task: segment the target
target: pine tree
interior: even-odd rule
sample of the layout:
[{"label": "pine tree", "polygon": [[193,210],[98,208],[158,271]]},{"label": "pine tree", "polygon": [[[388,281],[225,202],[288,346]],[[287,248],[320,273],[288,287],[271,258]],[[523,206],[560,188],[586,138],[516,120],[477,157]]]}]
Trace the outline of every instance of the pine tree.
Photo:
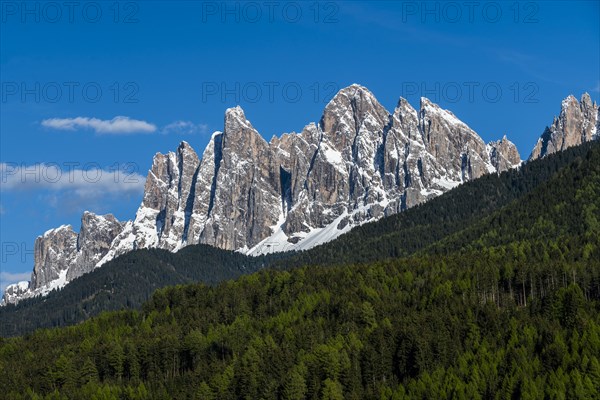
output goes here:
[{"label": "pine tree", "polygon": [[288,400],[304,400],[307,390],[305,379],[297,367],[290,372],[290,373],[284,385],[283,392],[283,399]]},{"label": "pine tree", "polygon": [[80,372],[80,376],[79,380],[81,386],[89,383],[97,383],[99,378],[97,369],[95,364],[90,357],[86,357],[86,358]]},{"label": "pine tree", "polygon": [[213,400],[217,399],[213,391],[207,383],[203,381],[199,386],[198,390],[196,392],[195,399],[202,400]]},{"label": "pine tree", "polygon": [[323,383],[323,386],[321,400],[343,400],[343,392],[341,384],[338,381],[327,378]]}]

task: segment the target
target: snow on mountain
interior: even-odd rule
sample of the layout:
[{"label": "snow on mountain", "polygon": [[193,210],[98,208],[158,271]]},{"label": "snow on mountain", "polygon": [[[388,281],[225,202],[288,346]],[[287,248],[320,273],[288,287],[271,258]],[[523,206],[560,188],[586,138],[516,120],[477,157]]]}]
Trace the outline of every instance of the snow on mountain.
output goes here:
[{"label": "snow on mountain", "polygon": [[2,304],[15,303],[22,299],[48,294],[52,290],[60,288],[73,279],[90,271],[97,266],[99,261],[108,250],[116,236],[123,228],[123,224],[110,214],[101,216],[86,211],[81,218],[81,227],[79,233],[74,232],[70,225],[65,225],[47,231],[35,240],[34,249],[34,267],[31,282],[21,282],[7,286],[3,297]]},{"label": "snow on mountain", "polygon": [[174,152],[155,155],[145,185],[144,196],[134,219],[123,223],[111,217],[84,213],[79,234],[68,225],[47,232],[36,240],[34,270],[31,283],[11,285],[6,290],[3,303],[15,303],[21,299],[44,294],[124,253],[141,248],[160,248],[175,251],[189,244],[203,243],[252,255],[291,250],[303,250],[331,240],[361,224],[400,212],[439,195],[462,183],[492,172],[496,173],[520,165],[521,160],[515,146],[505,138],[486,145],[476,132],[450,112],[422,97],[418,111],[401,98],[392,113],[388,112],[366,87],[354,84],[339,91],[326,106],[319,122],[309,124],[299,133],[287,133],[268,142],[258,133],[239,106],[225,110],[224,131],[214,133],[200,158],[188,143],[182,142]]}]

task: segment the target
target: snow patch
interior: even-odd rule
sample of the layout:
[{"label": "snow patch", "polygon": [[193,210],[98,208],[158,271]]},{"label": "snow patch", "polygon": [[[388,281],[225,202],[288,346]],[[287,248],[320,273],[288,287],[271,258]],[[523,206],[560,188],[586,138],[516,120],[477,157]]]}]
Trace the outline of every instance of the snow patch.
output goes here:
[{"label": "snow patch", "polygon": [[434,178],[433,181],[434,184],[444,188],[444,189],[449,190],[450,190],[458,186],[462,182],[458,181],[454,181],[446,178],[446,177],[443,177],[439,178]]},{"label": "snow patch", "polygon": [[72,229],[71,225],[62,225],[60,226],[46,231],[43,235],[45,237],[51,234],[58,232],[62,230],[68,229]]},{"label": "snow patch", "polygon": [[321,153],[326,161],[333,166],[340,172],[344,174],[347,172],[346,169],[345,163],[344,163],[342,154],[340,152],[333,148],[327,143],[323,142],[321,145]]}]

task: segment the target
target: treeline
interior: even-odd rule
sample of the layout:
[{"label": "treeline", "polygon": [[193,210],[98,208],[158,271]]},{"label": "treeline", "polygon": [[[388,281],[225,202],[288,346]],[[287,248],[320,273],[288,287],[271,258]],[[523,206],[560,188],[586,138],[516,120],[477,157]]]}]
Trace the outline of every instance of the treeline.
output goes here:
[{"label": "treeline", "polygon": [[[407,257],[338,266],[309,266],[288,270],[270,269],[212,286],[194,284],[158,289],[140,311],[109,312],[73,327],[39,331],[23,337],[0,340],[0,385],[9,399],[403,399],[407,398],[464,399],[591,399],[600,398],[600,246],[598,226],[600,215],[600,147],[594,147],[527,194]],[[381,235],[379,244],[385,249],[388,235]]]},{"label": "treeline", "polygon": [[263,258],[248,257],[240,253],[218,249],[207,245],[188,246],[175,254],[159,249],[146,249],[134,251],[121,256],[92,272],[72,281],[61,290],[54,291],[45,297],[25,300],[16,305],[0,306],[0,336],[13,336],[30,332],[38,328],[71,325],[85,320],[104,311],[139,308],[157,288],[184,283],[201,282],[212,284],[257,271],[265,265]]},{"label": "treeline", "polygon": [[[0,385],[9,399],[96,399],[298,399],[509,398],[590,399],[600,397],[600,302],[597,283],[592,285],[588,299],[570,273],[563,281],[563,269],[526,258],[527,267],[544,281],[553,281],[544,292],[534,295],[526,289],[526,307],[518,290],[510,291],[509,287],[520,288],[519,274],[522,266],[517,263],[512,269],[497,262],[497,250],[450,257],[436,256],[387,261],[366,266],[306,267],[289,272],[268,270],[213,287],[196,284],[159,289],[141,311],[126,311],[104,314],[76,326],[53,330],[41,330],[25,337],[3,340],[0,345]],[[600,266],[596,259],[578,273],[581,281],[592,281]]]},{"label": "treeline", "polygon": [[[600,140],[577,146],[525,164],[520,167],[498,174],[490,174],[464,184],[423,204],[400,213],[357,227],[333,241],[284,259],[271,261],[271,265],[284,267],[307,265],[340,265],[348,263],[366,262],[411,255],[467,228],[500,209],[520,199],[551,179],[560,171],[575,162],[598,153],[600,146]],[[566,182],[571,187],[577,183]]]},{"label": "treeline", "polygon": [[[62,290],[41,298],[24,301],[17,306],[0,307],[0,336],[12,336],[30,332],[38,328],[71,325],[82,321],[103,311],[137,308],[159,287],[190,282],[203,282],[211,284],[269,267],[286,269],[304,265],[338,265],[377,261],[389,258],[408,256],[424,249],[436,252],[440,250],[434,243],[463,231],[503,207],[518,200],[555,176],[558,171],[600,147],[600,143],[588,143],[526,164],[520,168],[497,175],[491,174],[463,185],[422,205],[372,223],[358,227],[334,241],[304,252],[296,253],[284,253],[255,258],[202,245],[188,246],[175,255],[161,250],[140,250],[129,253],[110,262],[106,265],[73,281]],[[472,240],[474,235],[483,235],[478,231],[469,237],[443,246],[455,250],[461,246],[461,241]],[[488,229],[486,224],[480,225],[478,229]],[[575,223],[581,220],[573,217]]]}]

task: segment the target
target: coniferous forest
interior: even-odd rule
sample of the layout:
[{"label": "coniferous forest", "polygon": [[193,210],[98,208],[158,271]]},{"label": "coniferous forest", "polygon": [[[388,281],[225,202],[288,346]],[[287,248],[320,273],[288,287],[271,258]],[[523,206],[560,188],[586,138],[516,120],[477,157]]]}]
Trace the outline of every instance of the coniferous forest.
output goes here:
[{"label": "coniferous forest", "polygon": [[520,198],[551,178],[560,170],[588,153],[597,143],[588,143],[524,165],[518,169],[509,170],[499,175],[491,174],[462,185],[449,192],[422,205],[372,223],[365,224],[356,228],[334,241],[303,252],[277,253],[267,256],[253,257],[204,245],[189,246],[174,254],[158,249],[136,250],[110,261],[106,265],[76,279],[62,289],[42,298],[27,299],[16,305],[0,306],[0,336],[13,336],[31,332],[36,329],[71,325],[85,320],[104,311],[139,308],[157,288],[184,283],[201,282],[211,285],[268,267],[284,269],[310,265],[346,265],[407,256],[419,251],[428,252],[433,244],[468,227],[472,224]]},{"label": "coniferous forest", "polygon": [[[600,146],[596,144],[579,147],[497,176],[488,176],[460,187],[415,209],[359,228],[333,242],[304,253],[257,259],[251,264],[227,254],[227,273],[208,279],[198,274],[177,272],[195,265],[207,275],[202,259],[178,263],[175,256],[145,257],[159,259],[181,278],[165,279],[166,285],[179,284],[156,290],[140,309],[119,299],[120,311],[105,312],[76,325],[54,329],[41,329],[18,337],[0,339],[0,396],[9,399],[256,399],[591,399],[600,398]],[[3,311],[15,325],[10,335],[32,329],[19,327],[16,318],[39,303],[35,300]],[[53,293],[58,300],[64,291]],[[207,283],[186,283],[198,279]],[[131,264],[137,253],[129,254]],[[144,257],[135,262],[144,266]]]}]

